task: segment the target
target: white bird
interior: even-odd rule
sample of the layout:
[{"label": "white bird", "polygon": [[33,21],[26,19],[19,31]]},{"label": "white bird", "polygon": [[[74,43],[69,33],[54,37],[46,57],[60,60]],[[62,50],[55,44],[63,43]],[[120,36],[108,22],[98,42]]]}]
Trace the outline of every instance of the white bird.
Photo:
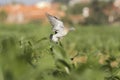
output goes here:
[{"label": "white bird", "polygon": [[51,15],[47,13],[46,12],[46,17],[47,15],[48,19],[52,26],[52,29],[55,34],[51,35],[51,40],[54,42],[58,42],[60,38],[61,39],[63,36],[67,35],[67,33],[71,30],[76,30],[74,28],[70,28],[64,27],[64,26],[63,22],[56,17]]}]

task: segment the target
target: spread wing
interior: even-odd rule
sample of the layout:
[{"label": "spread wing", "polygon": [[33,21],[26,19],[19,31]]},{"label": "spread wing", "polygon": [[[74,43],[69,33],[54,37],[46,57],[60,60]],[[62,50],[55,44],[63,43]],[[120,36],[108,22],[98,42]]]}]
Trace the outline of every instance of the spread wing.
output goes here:
[{"label": "spread wing", "polygon": [[53,28],[54,31],[57,31],[63,28],[64,28],[63,22],[58,19],[58,18],[47,13],[46,14],[46,15]]}]

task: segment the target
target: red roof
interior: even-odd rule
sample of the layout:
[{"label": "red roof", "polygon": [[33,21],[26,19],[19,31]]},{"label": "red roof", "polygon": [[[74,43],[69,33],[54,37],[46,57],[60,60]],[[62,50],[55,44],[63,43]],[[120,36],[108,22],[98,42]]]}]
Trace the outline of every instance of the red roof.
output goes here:
[{"label": "red roof", "polygon": [[45,13],[47,12],[55,15],[59,13],[60,13],[59,16],[63,16],[66,14],[62,11],[60,11],[54,7],[52,7],[55,6],[59,7],[57,6],[59,5],[53,5],[53,6],[49,7],[45,7],[39,8],[35,5],[28,6],[24,5],[7,5],[1,8],[3,9],[9,14],[7,15],[12,14],[14,14],[15,15],[19,13],[22,13],[24,15],[25,19],[45,19],[46,18]]}]

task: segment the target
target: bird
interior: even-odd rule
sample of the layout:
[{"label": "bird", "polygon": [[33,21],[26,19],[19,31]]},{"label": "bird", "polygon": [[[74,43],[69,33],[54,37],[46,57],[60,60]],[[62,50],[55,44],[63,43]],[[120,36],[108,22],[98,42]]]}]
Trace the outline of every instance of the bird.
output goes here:
[{"label": "bird", "polygon": [[46,13],[46,15],[49,21],[52,26],[52,30],[54,33],[55,34],[51,34],[50,37],[50,38],[52,41],[57,43],[58,41],[68,34],[69,31],[75,30],[75,28],[71,27],[72,28],[65,27],[63,22],[58,18],[57,17],[52,15],[48,13]]}]

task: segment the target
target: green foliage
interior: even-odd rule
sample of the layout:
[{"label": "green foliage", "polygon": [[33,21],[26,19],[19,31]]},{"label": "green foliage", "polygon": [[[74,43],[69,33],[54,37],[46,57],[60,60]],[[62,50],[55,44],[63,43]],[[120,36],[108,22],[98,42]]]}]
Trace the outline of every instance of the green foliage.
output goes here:
[{"label": "green foliage", "polygon": [[73,6],[69,8],[69,13],[74,14],[82,14],[83,8],[85,7],[89,7],[89,4],[82,4],[78,3]]},{"label": "green foliage", "polygon": [[64,4],[68,4],[70,0],[52,0],[52,2],[58,2]]},{"label": "green foliage", "polygon": [[2,21],[6,20],[7,16],[7,15],[6,11],[2,10],[0,12],[0,21]]},{"label": "green foliage", "polygon": [[[111,0],[107,2],[107,1],[93,0],[88,4],[84,4],[78,3],[71,7],[72,6],[68,7],[68,11],[69,13],[67,14],[80,15],[82,16],[83,10],[83,8],[88,7],[89,9],[89,17],[83,19],[86,20],[81,23],[83,24],[96,24],[96,25],[100,24],[98,25],[103,24],[107,24],[108,22],[108,15],[105,14],[105,9],[108,10],[110,10],[113,5],[113,0]],[[68,21],[67,18],[66,21]]]},{"label": "green foliage", "polygon": [[[6,24],[1,24],[0,29],[0,80],[119,80],[120,78],[120,62],[119,58],[120,54],[120,42],[119,34],[120,32],[119,27],[111,27],[107,25],[99,27],[79,27],[81,26],[76,27],[76,31],[70,33],[62,39],[61,44],[62,42],[62,47],[60,44],[56,44],[52,42],[49,40],[49,36],[51,33],[51,27],[46,26],[42,27],[37,24],[24,24],[20,25],[14,24],[10,25]],[[83,58],[78,58],[75,62],[75,58],[80,57],[82,56],[86,56],[86,60]],[[74,56],[73,60],[69,59]],[[81,62],[77,62],[78,59]],[[107,55],[108,57],[105,56]],[[103,62],[100,61],[102,60]]]},{"label": "green foliage", "polygon": [[105,13],[103,11],[106,6],[109,6],[107,5],[108,3],[100,1],[102,2],[100,2],[97,0],[93,0],[90,6],[89,6],[91,10],[90,17],[88,17],[86,22],[87,22],[91,24],[103,24],[107,23],[108,19],[107,15],[105,15]]}]

